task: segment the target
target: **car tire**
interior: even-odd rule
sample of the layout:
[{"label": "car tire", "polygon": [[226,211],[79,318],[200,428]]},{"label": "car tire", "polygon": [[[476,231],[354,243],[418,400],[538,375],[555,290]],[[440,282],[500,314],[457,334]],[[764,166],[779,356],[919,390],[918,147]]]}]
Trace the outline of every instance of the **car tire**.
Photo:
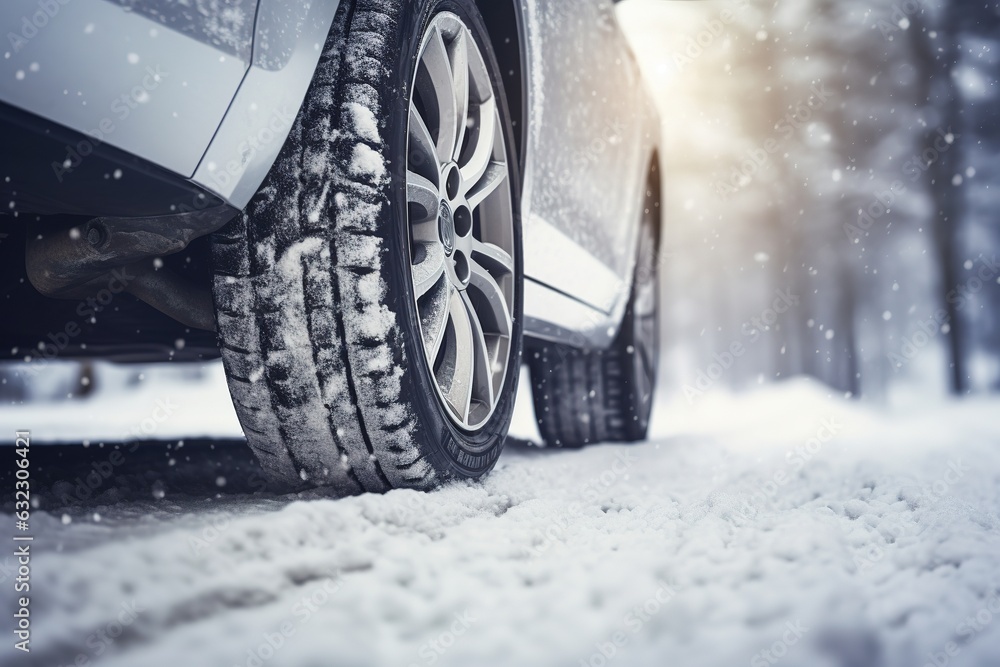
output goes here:
[{"label": "car tire", "polygon": [[660,213],[656,171],[654,167],[647,189],[631,294],[622,325],[612,345],[607,350],[589,351],[555,343],[534,343],[528,351],[535,414],[541,436],[548,446],[574,448],[596,443],[628,443],[644,441],[648,436],[659,361],[659,307],[658,258]]},{"label": "car tire", "polygon": [[[340,5],[313,82],[292,131],[266,181],[242,215],[213,237],[214,289],[220,345],[232,399],[249,444],[270,476],[290,485],[330,487],[342,495],[405,488],[428,489],[449,478],[477,478],[494,467],[510,426],[521,354],[522,271],[518,171],[510,120],[498,65],[474,0],[344,0]],[[447,249],[438,285],[445,284],[445,323],[427,295],[417,298],[441,254],[436,244]],[[434,175],[426,150],[445,156],[450,145],[455,165],[438,168],[439,209],[428,214],[431,198],[423,187]],[[427,115],[426,130],[415,140],[413,113]],[[468,91],[462,120],[462,67]],[[446,50],[448,69],[440,68],[441,45]],[[426,237],[432,225],[440,238]]]}]

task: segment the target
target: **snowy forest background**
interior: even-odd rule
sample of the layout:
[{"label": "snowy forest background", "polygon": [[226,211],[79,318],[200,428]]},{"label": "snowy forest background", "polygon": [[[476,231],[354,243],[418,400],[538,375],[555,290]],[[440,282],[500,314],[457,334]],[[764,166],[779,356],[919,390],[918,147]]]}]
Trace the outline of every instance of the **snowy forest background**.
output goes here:
[{"label": "snowy forest background", "polygon": [[[661,397],[684,404],[718,389],[741,390],[797,375],[811,375],[844,394],[898,405],[938,400],[945,395],[1000,391],[1000,223],[1000,118],[997,82],[1000,72],[1000,2],[993,0],[708,0],[627,0],[616,7],[663,114],[666,226],[663,264],[663,354]],[[16,366],[0,370],[0,394],[14,411],[21,402],[73,398],[170,374],[171,381],[197,385],[208,377],[221,387],[218,369],[147,369],[97,364],[93,381],[76,365],[53,364],[43,373],[28,375]]]},{"label": "snowy forest background", "polygon": [[[664,335],[667,346],[664,388],[696,401],[704,386],[744,387],[798,374],[812,375],[840,391],[895,403],[1000,389],[1000,284],[998,207],[1000,203],[1000,118],[997,83],[1000,72],[1000,3],[993,0],[805,0],[690,2],[629,0],[618,7],[664,115],[667,222]],[[778,313],[773,307],[782,292],[793,305]],[[744,351],[725,369],[732,345]]]}]

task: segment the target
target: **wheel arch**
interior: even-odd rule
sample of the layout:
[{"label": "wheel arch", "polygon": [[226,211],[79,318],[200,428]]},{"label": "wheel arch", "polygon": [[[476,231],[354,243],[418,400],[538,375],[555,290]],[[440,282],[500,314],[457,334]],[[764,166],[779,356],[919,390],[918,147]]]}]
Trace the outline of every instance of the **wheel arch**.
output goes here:
[{"label": "wheel arch", "polygon": [[527,107],[528,97],[526,84],[527,80],[526,68],[527,64],[525,31],[520,0],[475,0],[483,17],[492,45],[503,75],[503,84],[516,140],[516,150],[521,169],[519,170],[523,179],[527,137]]},{"label": "wheel arch", "polygon": [[[643,167],[644,180],[640,191],[643,195],[644,203],[640,210],[641,216],[634,230],[633,255],[628,272],[622,279],[622,296],[611,317],[616,336],[625,314],[635,279],[635,272],[639,257],[641,238],[641,227],[652,220],[657,263],[662,264],[662,240],[664,235],[663,176],[664,178],[658,141],[652,144],[644,161],[640,163]],[[645,209],[645,199],[652,197],[652,208]],[[614,343],[612,339],[608,344]]]}]

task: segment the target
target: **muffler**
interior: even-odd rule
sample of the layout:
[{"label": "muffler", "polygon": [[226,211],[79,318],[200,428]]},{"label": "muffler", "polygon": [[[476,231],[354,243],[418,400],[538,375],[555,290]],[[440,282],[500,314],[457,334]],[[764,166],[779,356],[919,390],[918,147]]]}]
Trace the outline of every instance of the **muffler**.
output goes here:
[{"label": "muffler", "polygon": [[96,218],[72,228],[55,231],[36,225],[29,226],[26,253],[26,270],[31,284],[44,296],[61,299],[79,299],[91,296],[114,280],[128,293],[188,327],[211,331],[216,329],[212,295],[209,289],[191,284],[163,268],[155,259],[183,251],[194,240],[218,230],[238,214],[232,207],[225,206],[174,215],[143,218]]}]

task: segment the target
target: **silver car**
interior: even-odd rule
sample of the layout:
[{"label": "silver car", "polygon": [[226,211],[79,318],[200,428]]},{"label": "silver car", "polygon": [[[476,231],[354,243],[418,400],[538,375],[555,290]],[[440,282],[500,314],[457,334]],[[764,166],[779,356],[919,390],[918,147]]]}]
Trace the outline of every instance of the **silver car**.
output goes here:
[{"label": "silver car", "polygon": [[271,476],[295,486],[322,485],[345,494],[402,487],[427,488],[449,478],[477,478],[494,467],[510,426],[522,361],[530,367],[536,415],[542,436],[553,447],[643,440],[648,430],[657,362],[657,273],[660,232],[659,120],[609,0],[3,0],[0,19],[7,42],[0,65],[3,315],[0,354],[42,366],[54,359],[102,358],[125,362],[223,360],[231,393],[249,444]]}]

